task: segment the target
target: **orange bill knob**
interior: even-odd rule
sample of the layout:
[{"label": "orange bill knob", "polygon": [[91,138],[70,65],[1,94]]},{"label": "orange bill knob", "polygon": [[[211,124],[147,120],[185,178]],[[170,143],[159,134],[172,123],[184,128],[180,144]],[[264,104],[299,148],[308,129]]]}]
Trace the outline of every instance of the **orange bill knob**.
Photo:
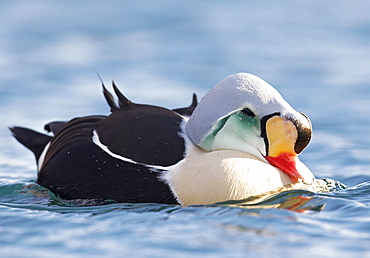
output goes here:
[{"label": "orange bill knob", "polygon": [[284,119],[279,116],[273,116],[267,120],[266,125],[266,134],[268,142],[268,154],[265,158],[270,164],[278,168],[288,175],[294,178],[298,179],[299,178],[303,179],[303,177],[299,172],[297,168],[298,155],[295,151],[295,145],[298,138],[298,133],[297,128],[293,122],[287,119]]}]

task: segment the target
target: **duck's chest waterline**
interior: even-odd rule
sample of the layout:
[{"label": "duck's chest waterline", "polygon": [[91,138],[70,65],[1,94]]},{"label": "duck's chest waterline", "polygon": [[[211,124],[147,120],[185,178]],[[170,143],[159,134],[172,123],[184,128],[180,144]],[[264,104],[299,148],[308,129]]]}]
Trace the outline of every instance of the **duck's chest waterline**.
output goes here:
[{"label": "duck's chest waterline", "polygon": [[206,152],[194,146],[190,149],[186,159],[181,162],[172,170],[166,173],[165,178],[180,203],[185,205],[208,204],[230,200],[238,200],[263,193],[293,183],[292,179],[281,171],[267,163],[260,160],[249,154],[232,150],[222,150],[210,152]]}]

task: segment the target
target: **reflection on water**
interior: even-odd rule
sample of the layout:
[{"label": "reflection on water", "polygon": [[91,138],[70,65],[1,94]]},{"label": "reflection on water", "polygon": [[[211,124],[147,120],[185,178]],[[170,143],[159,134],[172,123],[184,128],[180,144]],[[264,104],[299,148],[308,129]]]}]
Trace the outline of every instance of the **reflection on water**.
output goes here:
[{"label": "reflection on water", "polygon": [[320,196],[314,193],[332,192],[348,188],[343,184],[341,182],[330,179],[316,179],[314,183],[310,185],[309,184],[299,183],[285,186],[270,192],[265,193],[258,196],[254,196],[243,200],[235,201],[228,201],[219,204],[225,204],[254,209],[260,209],[275,208],[286,209],[300,212],[307,211],[321,211],[325,206],[325,204]]},{"label": "reflection on water", "polygon": [[[224,205],[254,209],[256,210],[272,208],[278,208],[299,211],[312,210],[317,211],[322,210],[325,204],[311,205],[323,199],[315,193],[326,192],[332,192],[347,189],[345,185],[337,181],[329,179],[317,179],[313,185],[309,185],[300,183],[285,186],[274,191],[268,192],[257,196],[253,196],[246,199],[222,202],[216,205]],[[64,200],[57,197],[51,192],[41,186],[34,184],[6,184],[0,187],[0,199],[3,204],[10,207],[14,207],[32,209],[50,209],[56,211],[54,206],[63,211],[68,211],[67,207],[74,207],[78,208],[105,205],[109,205],[109,201],[102,201],[98,199],[78,200]],[[143,204],[124,204],[129,206],[140,207]],[[112,200],[111,204],[115,204]],[[143,207],[147,207],[146,203]]]}]

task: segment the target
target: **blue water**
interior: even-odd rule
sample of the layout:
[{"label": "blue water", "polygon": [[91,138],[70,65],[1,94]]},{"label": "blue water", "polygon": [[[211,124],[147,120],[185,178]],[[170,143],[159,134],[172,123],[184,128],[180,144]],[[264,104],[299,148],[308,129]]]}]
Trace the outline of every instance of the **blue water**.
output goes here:
[{"label": "blue water", "polygon": [[[338,257],[364,257],[370,254],[370,102],[370,2],[365,0],[353,1],[309,1],[303,3],[291,0],[273,1],[64,1],[56,2],[36,0],[32,1],[0,1],[0,253],[0,257],[125,257],[129,256],[154,257]],[[315,193],[303,190],[288,191],[252,202],[183,207],[174,205],[146,204],[115,204],[103,206],[86,206],[61,200],[35,184],[36,167],[31,153],[12,138],[6,127],[14,125],[26,126],[42,131],[45,123],[54,120],[65,120],[78,116],[109,113],[109,109],[102,96],[97,72],[108,85],[112,79],[133,102],[153,104],[173,108],[189,105],[193,91],[201,96],[225,76],[242,71],[256,74],[276,87],[291,105],[311,118],[314,130],[313,140],[300,157],[318,178],[329,178],[338,183],[333,192]],[[349,186],[343,190],[339,182]]]}]

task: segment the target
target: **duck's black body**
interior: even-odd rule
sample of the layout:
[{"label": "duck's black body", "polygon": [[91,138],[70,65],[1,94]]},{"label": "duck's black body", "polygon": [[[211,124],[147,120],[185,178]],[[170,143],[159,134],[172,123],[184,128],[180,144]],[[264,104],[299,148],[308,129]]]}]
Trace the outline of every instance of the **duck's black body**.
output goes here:
[{"label": "duck's black body", "polygon": [[47,188],[63,199],[95,199],[134,203],[143,202],[151,202],[173,204],[177,202],[168,185],[160,179],[160,175],[167,167],[175,164],[184,158],[185,150],[185,142],[181,135],[181,124],[184,118],[180,113],[191,114],[196,105],[196,98],[190,107],[176,110],[177,112],[163,108],[154,106],[135,104],[127,100],[114,85],[115,91],[119,98],[119,106],[116,105],[110,93],[104,87],[104,94],[113,113],[109,116],[91,116],[73,119],[68,122],[54,122],[46,125],[45,129],[54,133],[54,137],[41,134],[25,128],[18,127],[10,128],[14,136],[23,144],[34,152],[37,162],[39,162],[37,183]]}]

